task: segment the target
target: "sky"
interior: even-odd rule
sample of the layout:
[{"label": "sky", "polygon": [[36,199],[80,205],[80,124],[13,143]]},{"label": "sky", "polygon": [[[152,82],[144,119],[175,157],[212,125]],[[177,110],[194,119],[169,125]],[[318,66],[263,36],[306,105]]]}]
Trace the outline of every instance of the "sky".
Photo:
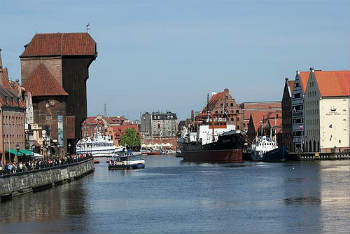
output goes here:
[{"label": "sky", "polygon": [[237,103],[260,101],[281,101],[285,76],[293,80],[297,70],[304,71],[312,68],[326,70],[342,70],[349,69],[350,1],[346,0],[199,0],[60,0],[37,0],[33,1],[21,0],[0,0],[0,47],[2,51],[3,65],[9,69],[10,80],[20,79],[21,74],[19,56],[36,33],[75,32],[86,32],[86,24],[91,24],[89,32],[97,43],[98,57],[90,66],[87,87],[88,116],[103,114],[106,103],[108,116],[123,115],[132,120],[139,119],[141,113],[148,111],[171,111],[177,113],[179,119],[190,117],[190,110],[200,111],[206,103],[207,93],[214,91],[219,92],[227,87]]}]

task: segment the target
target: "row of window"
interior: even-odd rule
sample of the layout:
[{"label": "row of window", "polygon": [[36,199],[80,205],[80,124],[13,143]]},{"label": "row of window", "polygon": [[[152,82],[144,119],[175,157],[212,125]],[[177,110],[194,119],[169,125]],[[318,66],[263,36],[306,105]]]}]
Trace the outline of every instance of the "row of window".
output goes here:
[{"label": "row of window", "polygon": [[22,137],[24,137],[24,134],[15,134],[17,135],[13,134],[5,134],[7,135],[3,134],[3,138],[14,138],[16,135],[17,138]]},{"label": "row of window", "polygon": [[[233,103],[230,103],[230,106],[233,107],[234,106]],[[223,103],[221,103],[220,106],[223,107]],[[228,103],[226,103],[225,105],[227,108],[228,104]]]},{"label": "row of window", "polygon": [[24,117],[22,116],[9,116],[5,115],[4,117],[3,115],[3,124],[6,125],[22,124],[24,123]]}]

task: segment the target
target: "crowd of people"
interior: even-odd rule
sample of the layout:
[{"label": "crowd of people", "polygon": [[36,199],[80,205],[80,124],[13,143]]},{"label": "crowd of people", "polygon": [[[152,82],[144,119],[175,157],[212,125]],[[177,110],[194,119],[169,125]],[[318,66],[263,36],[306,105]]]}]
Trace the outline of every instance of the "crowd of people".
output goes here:
[{"label": "crowd of people", "polygon": [[36,170],[40,170],[50,168],[57,167],[65,165],[68,165],[73,163],[82,161],[88,158],[92,158],[92,154],[82,154],[78,155],[68,155],[64,157],[60,158],[54,158],[48,159],[50,158],[38,159],[31,159],[27,160],[24,162],[21,161],[16,163],[14,162],[9,162],[3,165],[0,161],[0,176],[8,175],[12,175],[20,173],[28,172]]}]

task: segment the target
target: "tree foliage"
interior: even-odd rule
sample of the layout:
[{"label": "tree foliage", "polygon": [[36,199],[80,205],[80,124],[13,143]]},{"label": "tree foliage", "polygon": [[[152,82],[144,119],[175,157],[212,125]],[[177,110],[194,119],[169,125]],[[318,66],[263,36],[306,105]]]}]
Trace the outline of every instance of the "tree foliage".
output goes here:
[{"label": "tree foliage", "polygon": [[127,128],[125,132],[122,136],[120,141],[120,145],[132,147],[140,147],[141,145],[141,141],[139,136],[137,132],[134,128]]}]

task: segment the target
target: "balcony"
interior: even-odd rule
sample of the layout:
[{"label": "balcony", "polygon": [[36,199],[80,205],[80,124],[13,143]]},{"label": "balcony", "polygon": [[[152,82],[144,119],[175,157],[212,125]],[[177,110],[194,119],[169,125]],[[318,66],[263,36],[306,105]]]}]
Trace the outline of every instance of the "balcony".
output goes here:
[{"label": "balcony", "polygon": [[303,117],[303,111],[295,111],[293,112],[292,113],[292,117]]},{"label": "balcony", "polygon": [[303,105],[303,99],[301,98],[293,98],[292,101],[292,106]]},{"label": "balcony", "polygon": [[293,131],[303,131],[304,129],[304,124],[302,123],[298,123],[300,124],[293,124]]}]

